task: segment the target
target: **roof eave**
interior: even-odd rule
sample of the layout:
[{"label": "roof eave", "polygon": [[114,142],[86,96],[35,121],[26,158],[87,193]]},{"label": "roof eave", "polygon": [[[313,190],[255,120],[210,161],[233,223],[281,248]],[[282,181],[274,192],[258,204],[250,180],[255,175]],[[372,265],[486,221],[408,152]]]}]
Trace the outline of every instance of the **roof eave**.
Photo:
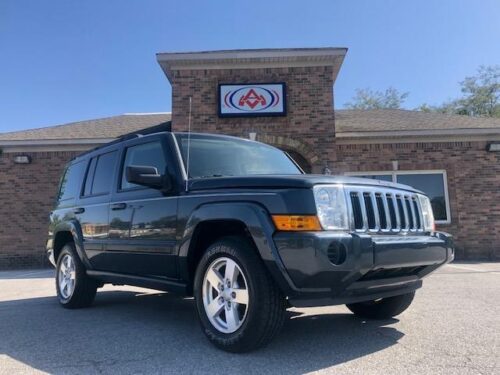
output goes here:
[{"label": "roof eave", "polygon": [[173,77],[172,72],[175,70],[200,70],[233,69],[246,69],[290,67],[325,66],[334,66],[333,81],[335,81],[348,49],[346,48],[332,48],[277,49],[266,49],[244,50],[173,53],[157,53],[157,60],[162,69],[171,83]]}]

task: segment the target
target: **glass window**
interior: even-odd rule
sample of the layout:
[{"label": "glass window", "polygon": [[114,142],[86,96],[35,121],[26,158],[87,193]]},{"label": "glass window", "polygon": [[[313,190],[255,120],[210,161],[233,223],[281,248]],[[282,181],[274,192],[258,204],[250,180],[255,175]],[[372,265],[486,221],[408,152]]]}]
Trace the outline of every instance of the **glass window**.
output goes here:
[{"label": "glass window", "polygon": [[66,200],[74,198],[79,194],[79,190],[81,186],[82,176],[84,172],[85,163],[83,161],[71,165],[67,168],[61,180],[58,198],[58,200]]},{"label": "glass window", "polygon": [[[205,136],[192,133],[190,143],[190,155],[189,178],[256,175],[295,175],[302,173],[284,152],[276,148],[257,142],[231,137]],[[187,134],[176,134],[184,162],[186,165],[187,153]]]},{"label": "glass window", "polygon": [[139,185],[133,184],[126,181],[125,167],[133,165],[140,166],[149,166],[156,167],[160,175],[166,173],[166,164],[165,157],[161,143],[158,140],[157,142],[153,142],[130,147],[126,151],[125,161],[123,165],[121,185],[121,189],[129,189],[139,187]]},{"label": "glass window", "polygon": [[95,166],[97,159],[97,157],[93,157],[95,158],[92,158],[88,168],[85,183],[84,190],[84,194],[82,195],[86,196],[91,195],[91,191],[93,178],[94,176]]},{"label": "glass window", "polygon": [[444,176],[442,173],[422,174],[397,174],[397,182],[411,186],[426,193],[430,198],[435,220],[444,221],[448,221],[445,191]]},{"label": "glass window", "polygon": [[117,151],[112,152],[108,153],[98,156],[93,179],[91,191],[91,195],[105,194],[109,193],[111,189],[113,173],[115,168],[116,163],[116,159]]}]

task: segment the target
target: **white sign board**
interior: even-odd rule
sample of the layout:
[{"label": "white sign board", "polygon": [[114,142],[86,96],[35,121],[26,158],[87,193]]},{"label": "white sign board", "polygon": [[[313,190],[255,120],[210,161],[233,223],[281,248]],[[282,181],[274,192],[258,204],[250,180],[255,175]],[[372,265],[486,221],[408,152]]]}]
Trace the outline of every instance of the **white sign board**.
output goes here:
[{"label": "white sign board", "polygon": [[272,84],[220,84],[218,94],[219,104],[218,112],[220,117],[241,117],[264,116],[286,116],[286,96],[284,83],[274,83]]}]

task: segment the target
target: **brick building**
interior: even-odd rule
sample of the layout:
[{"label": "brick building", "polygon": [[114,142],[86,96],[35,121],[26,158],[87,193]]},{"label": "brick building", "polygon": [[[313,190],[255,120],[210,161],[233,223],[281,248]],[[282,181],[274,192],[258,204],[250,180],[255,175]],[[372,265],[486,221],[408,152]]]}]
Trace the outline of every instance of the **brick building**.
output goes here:
[{"label": "brick building", "polygon": [[[39,266],[45,263],[44,249],[48,218],[64,164],[79,152],[110,141],[123,134],[153,126],[172,120],[173,130],[186,130],[191,97],[192,131],[220,133],[253,138],[276,146],[290,153],[304,170],[319,174],[329,169],[333,174],[350,174],[400,182],[416,186],[430,195],[439,229],[453,234],[457,240],[457,257],[483,259],[500,257],[500,151],[500,126],[500,120],[436,114],[402,110],[334,110],[334,83],[346,53],[342,48],[316,49],[252,50],[157,54],[157,60],[172,85],[172,114],[131,114],[31,130],[0,134],[0,268]],[[248,105],[257,107],[265,101],[265,92],[271,93],[267,100],[279,102],[283,109],[280,113],[242,113],[237,107],[230,117],[224,115],[225,106],[233,107],[232,93],[254,87],[264,93],[245,97]],[[280,84],[283,90],[276,94],[273,84]],[[231,91],[223,98],[221,93],[227,85]]]}]

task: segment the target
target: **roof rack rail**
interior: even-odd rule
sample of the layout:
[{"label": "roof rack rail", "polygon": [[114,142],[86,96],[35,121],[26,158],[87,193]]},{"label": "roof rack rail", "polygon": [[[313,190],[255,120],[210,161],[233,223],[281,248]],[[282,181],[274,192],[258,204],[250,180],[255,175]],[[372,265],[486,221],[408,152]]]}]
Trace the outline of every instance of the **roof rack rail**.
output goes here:
[{"label": "roof rack rail", "polygon": [[87,154],[105,147],[121,142],[131,139],[138,138],[144,136],[162,132],[171,132],[171,121],[167,121],[154,126],[153,126],[125,134],[112,141],[102,145],[96,147],[82,153],[74,158],[80,157]]}]

